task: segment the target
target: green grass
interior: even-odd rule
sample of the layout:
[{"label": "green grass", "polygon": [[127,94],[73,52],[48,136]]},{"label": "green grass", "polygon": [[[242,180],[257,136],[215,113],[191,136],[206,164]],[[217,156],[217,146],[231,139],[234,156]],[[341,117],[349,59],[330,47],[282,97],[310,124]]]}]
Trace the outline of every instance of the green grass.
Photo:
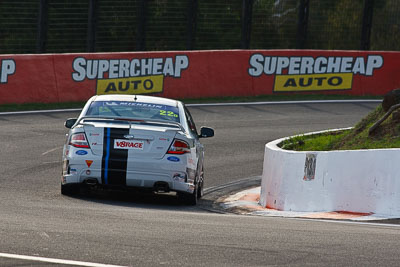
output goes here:
[{"label": "green grass", "polygon": [[286,140],[280,144],[281,148],[289,150],[304,151],[319,151],[342,150],[373,149],[400,148],[400,121],[391,115],[384,123],[383,122],[371,136],[368,132],[370,127],[385,114],[380,104],[378,107],[359,122],[353,129],[339,132],[333,132],[316,135],[300,135]]},{"label": "green grass", "polygon": [[[337,95],[317,95],[319,94],[306,95],[300,94],[302,95],[266,95],[247,97],[229,97],[185,99],[179,99],[186,104],[201,103],[217,103],[240,102],[247,102],[270,101],[289,101],[312,100],[339,100],[362,99],[382,99],[382,97],[376,96],[359,96]],[[37,103],[15,104],[6,104],[0,105],[0,112],[20,111],[41,110],[62,109],[75,108],[82,108],[86,102],[67,102],[65,103]]]},{"label": "green grass", "polygon": [[293,137],[282,142],[280,145],[281,148],[289,150],[302,151],[328,151],[334,149],[335,144],[339,142],[344,136],[348,134],[349,131],[343,131],[345,132],[328,133],[312,135],[301,135]]}]

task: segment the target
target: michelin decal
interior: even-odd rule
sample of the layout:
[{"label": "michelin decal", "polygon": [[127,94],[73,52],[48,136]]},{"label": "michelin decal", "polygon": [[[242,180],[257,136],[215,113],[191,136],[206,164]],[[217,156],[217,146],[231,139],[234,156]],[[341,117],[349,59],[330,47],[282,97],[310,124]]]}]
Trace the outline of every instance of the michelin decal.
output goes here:
[{"label": "michelin decal", "polygon": [[257,77],[264,75],[274,75],[274,92],[309,91],[336,90],[348,90],[352,89],[353,77],[355,75],[373,76],[374,71],[382,67],[384,63],[383,57],[379,55],[370,55],[366,58],[362,57],[315,57],[317,58],[306,56],[301,57],[295,56],[290,57],[276,56],[264,56],[260,54],[253,54],[250,58],[248,72],[249,76]]},{"label": "michelin decal", "polygon": [[96,90],[96,94],[135,94],[158,93],[163,92],[163,87],[164,77],[180,78],[184,70],[188,68],[189,64],[189,58],[185,55],[178,55],[174,57],[158,58],[126,59],[87,59],[83,57],[78,57],[73,60],[73,70],[72,77],[74,81],[79,82],[86,80],[97,80]]}]

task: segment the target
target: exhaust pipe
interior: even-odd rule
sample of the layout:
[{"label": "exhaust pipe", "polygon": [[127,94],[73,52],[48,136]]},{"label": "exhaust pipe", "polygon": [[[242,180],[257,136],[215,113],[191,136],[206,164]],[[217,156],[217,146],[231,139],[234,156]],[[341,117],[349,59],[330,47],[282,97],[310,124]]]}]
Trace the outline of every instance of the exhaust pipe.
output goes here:
[{"label": "exhaust pipe", "polygon": [[98,184],[98,180],[95,178],[89,178],[87,179],[83,182],[87,185],[93,186]]},{"label": "exhaust pipe", "polygon": [[160,181],[155,183],[154,184],[154,191],[158,193],[166,193],[170,192],[170,189],[168,184],[169,183]]}]

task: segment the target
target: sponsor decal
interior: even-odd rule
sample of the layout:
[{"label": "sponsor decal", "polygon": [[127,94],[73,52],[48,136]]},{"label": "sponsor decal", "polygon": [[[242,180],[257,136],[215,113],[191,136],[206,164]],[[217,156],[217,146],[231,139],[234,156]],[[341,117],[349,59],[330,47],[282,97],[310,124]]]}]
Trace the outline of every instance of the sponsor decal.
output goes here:
[{"label": "sponsor decal", "polygon": [[147,108],[160,109],[164,109],[169,106],[164,105],[147,103],[137,102],[119,101],[104,101],[104,106],[130,106],[140,108]]},{"label": "sponsor decal", "polygon": [[77,169],[75,169],[71,168],[70,170],[70,174],[76,174],[77,173]]},{"label": "sponsor decal", "polygon": [[89,153],[87,151],[83,150],[79,150],[75,152],[75,154],[80,155],[86,155]]},{"label": "sponsor decal", "polygon": [[337,56],[325,57],[321,56],[316,58],[307,56],[300,57],[296,56],[289,57],[279,56],[266,56],[259,54],[253,54],[250,58],[248,72],[251,77],[258,77],[262,75],[274,76],[274,92],[312,91],[337,90],[351,90],[353,82],[354,75],[373,76],[375,70],[380,69],[384,63],[382,55],[370,55],[366,57]]},{"label": "sponsor decal", "polygon": [[304,171],[304,175],[303,180],[306,181],[311,181],[315,179],[316,162],[316,158],[317,154],[313,153],[307,153],[306,155]]},{"label": "sponsor decal", "polygon": [[164,75],[158,75],[156,76],[151,76],[132,78],[108,79],[98,79],[97,82],[96,93],[100,95],[101,94],[136,94],[157,93],[161,93],[163,90],[163,83]]},{"label": "sponsor decal", "polygon": [[93,136],[100,136],[100,134],[98,133],[91,133],[88,135]]},{"label": "sponsor decal", "polygon": [[130,149],[143,150],[144,144],[144,142],[142,141],[136,141],[120,139],[115,139],[114,142],[114,148],[119,149]]},{"label": "sponsor decal", "polygon": [[186,182],[187,176],[186,178],[186,174],[182,173],[175,173],[173,176],[173,180],[180,182]]},{"label": "sponsor decal", "polygon": [[73,60],[73,68],[72,79],[77,82],[85,81],[85,79],[97,81],[96,88],[96,94],[138,94],[159,93],[163,92],[164,77],[180,78],[184,70],[188,68],[189,64],[189,58],[185,55],[178,55],[174,57],[159,58],[125,59],[87,59],[84,57],[78,57]]},{"label": "sponsor decal", "polygon": [[12,59],[4,59],[0,61],[0,84],[9,82],[8,81],[8,77],[11,75],[15,74],[16,68],[16,64],[14,60]]},{"label": "sponsor decal", "polygon": [[178,162],[181,160],[179,158],[174,156],[171,156],[166,159],[173,162]]},{"label": "sponsor decal", "polygon": [[309,91],[332,90],[347,90],[352,88],[353,74],[349,73],[339,75],[335,74],[329,74],[301,75],[276,75],[275,78],[274,91],[282,92],[289,91]]},{"label": "sponsor decal", "polygon": [[91,164],[92,166],[93,160],[85,160],[86,163],[89,168],[90,168]]}]

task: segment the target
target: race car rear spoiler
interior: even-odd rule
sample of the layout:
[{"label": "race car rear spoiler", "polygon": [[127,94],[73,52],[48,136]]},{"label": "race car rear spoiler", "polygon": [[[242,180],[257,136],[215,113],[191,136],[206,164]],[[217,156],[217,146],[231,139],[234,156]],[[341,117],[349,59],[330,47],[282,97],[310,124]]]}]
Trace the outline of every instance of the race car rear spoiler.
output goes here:
[{"label": "race car rear spoiler", "polygon": [[93,121],[91,122],[95,121],[118,122],[116,121],[122,122],[126,122],[129,124],[129,128],[131,128],[132,124],[138,124],[157,125],[168,126],[178,128],[182,131],[185,132],[185,128],[179,122],[171,121],[160,120],[142,119],[136,119],[125,117],[102,116],[101,116],[85,116],[78,118],[74,125],[70,128],[74,128],[78,125],[88,125],[88,123],[86,122]]}]

